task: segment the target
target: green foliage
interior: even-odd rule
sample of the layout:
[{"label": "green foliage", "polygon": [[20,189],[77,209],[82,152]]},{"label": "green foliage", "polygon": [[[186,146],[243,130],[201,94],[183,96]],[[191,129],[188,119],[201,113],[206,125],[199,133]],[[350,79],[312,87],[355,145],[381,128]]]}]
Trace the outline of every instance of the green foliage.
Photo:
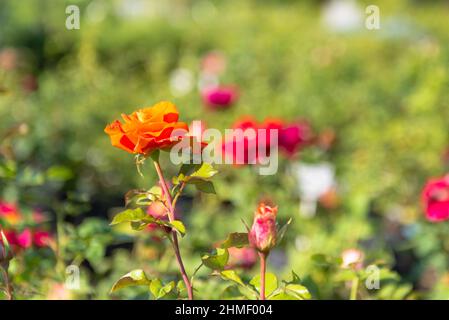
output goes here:
[{"label": "green foliage", "polygon": [[229,255],[228,250],[225,248],[217,248],[210,254],[206,254],[201,257],[201,259],[204,265],[209,268],[215,270],[223,270],[226,265],[228,261]]},{"label": "green foliage", "polygon": [[[121,277],[113,286],[111,290],[111,294],[112,293],[117,290],[127,287],[132,286],[140,286],[144,285],[146,286],[150,286],[151,291],[151,287],[152,281],[148,279],[144,271],[140,269],[137,270],[134,270]],[[155,281],[154,279],[153,282]]]}]

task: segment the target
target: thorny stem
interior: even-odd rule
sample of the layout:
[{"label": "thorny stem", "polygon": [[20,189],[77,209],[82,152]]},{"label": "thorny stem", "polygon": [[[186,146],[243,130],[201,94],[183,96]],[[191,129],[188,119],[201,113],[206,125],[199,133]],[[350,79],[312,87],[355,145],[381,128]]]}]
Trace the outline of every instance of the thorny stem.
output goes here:
[{"label": "thorny stem", "polygon": [[259,252],[260,262],[260,300],[265,300],[265,284],[266,266],[266,262],[267,254],[262,252]]},{"label": "thorny stem", "polygon": [[[185,269],[180,252],[179,247],[178,239],[176,231],[173,228],[172,233],[173,240],[172,243],[177,262],[179,266],[181,274],[187,290],[189,300],[193,300],[193,290]],[[172,199],[160,166],[158,161],[153,161],[158,175],[163,192],[166,199],[167,204],[168,208],[168,213],[169,221],[171,222],[175,220],[174,213],[174,208],[172,204]]]}]

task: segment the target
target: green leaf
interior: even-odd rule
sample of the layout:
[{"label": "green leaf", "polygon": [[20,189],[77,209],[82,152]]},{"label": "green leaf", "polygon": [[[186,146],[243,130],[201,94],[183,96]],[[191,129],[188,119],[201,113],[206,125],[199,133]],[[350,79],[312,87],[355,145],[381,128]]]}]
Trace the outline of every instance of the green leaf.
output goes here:
[{"label": "green leaf", "polygon": [[113,221],[109,225],[113,225],[125,222],[138,222],[144,219],[149,216],[140,208],[136,208],[138,209],[128,209],[122,212],[117,214],[113,219]]},{"label": "green leaf", "polygon": [[267,297],[268,300],[299,300],[297,297],[289,294],[283,290],[281,290],[281,291],[273,293],[271,296]]},{"label": "green leaf", "polygon": [[251,229],[243,218],[241,218],[241,220],[245,227],[248,233],[249,233]]},{"label": "green leaf", "polygon": [[335,266],[335,264],[331,257],[329,257],[323,254],[315,254],[311,256],[311,260],[317,265],[321,267],[330,267]]},{"label": "green leaf", "polygon": [[151,282],[150,287],[150,291],[155,298],[156,299],[160,299],[171,292],[176,286],[175,282],[173,281],[172,281],[165,285],[164,286],[160,279],[155,279]]},{"label": "green leaf", "polygon": [[67,167],[63,166],[53,166],[48,169],[46,173],[47,177],[47,179],[55,181],[66,181],[71,179],[74,175],[71,169]]},{"label": "green leaf", "polygon": [[176,286],[177,290],[178,290],[179,294],[182,294],[185,290],[186,292],[186,287],[184,282],[182,281],[184,280],[179,280]]},{"label": "green leaf", "polygon": [[288,283],[300,283],[300,281],[301,281],[299,276],[292,270],[291,272],[292,274],[292,280]]},{"label": "green leaf", "polygon": [[210,194],[216,194],[216,192],[213,184],[211,181],[199,180],[197,181],[192,181],[192,182],[199,191]]},{"label": "green leaf", "polygon": [[307,300],[311,298],[311,295],[307,288],[305,286],[298,284],[289,284],[285,286],[285,289],[286,293],[291,295],[295,297],[300,300]]},{"label": "green leaf", "polygon": [[187,164],[182,164],[178,173],[178,176],[187,177],[185,176],[190,176],[201,168],[202,164],[201,164],[185,163]]},{"label": "green leaf", "polygon": [[125,197],[125,206],[127,207],[130,203],[135,202],[137,202],[137,199],[140,198],[146,198],[145,190],[141,189],[133,189],[126,192],[124,199]]},{"label": "green leaf", "polygon": [[200,168],[190,175],[192,178],[207,179],[211,178],[212,177],[219,172],[217,170],[213,168],[212,164],[204,162],[204,163],[201,164]]},{"label": "green leaf", "polygon": [[163,285],[160,279],[156,278],[157,279],[153,279],[149,287],[150,289],[150,291],[155,298],[157,299],[158,296],[160,291],[163,286]]},{"label": "green leaf", "polygon": [[245,246],[248,245],[248,233],[239,233],[235,232],[237,233],[230,233],[225,241],[221,244],[221,248],[228,248],[235,247],[240,248]]},{"label": "green leaf", "polygon": [[[150,188],[147,193],[150,196],[148,197],[154,201],[161,198],[162,196],[162,188],[159,186],[154,186]],[[153,198],[150,197],[152,196]]]},{"label": "green leaf", "polygon": [[392,300],[402,300],[404,299],[409,295],[413,288],[411,284],[402,284],[397,287],[394,293],[391,297]]},{"label": "green leaf", "polygon": [[244,283],[238,274],[233,270],[226,270],[220,272],[221,277],[225,280],[229,280],[242,286],[246,287]]},{"label": "green leaf", "polygon": [[150,155],[151,159],[156,162],[158,162],[159,161],[160,151],[161,150],[157,149],[153,151]]},{"label": "green leaf", "polygon": [[240,292],[239,288],[234,285],[230,285],[224,290],[223,291],[221,297],[220,295],[220,299],[227,300],[244,300],[245,298],[245,296]]},{"label": "green leaf", "polygon": [[172,181],[176,185],[182,182],[190,183],[194,183],[199,181],[204,181],[214,176],[218,171],[214,169],[212,165],[208,163],[202,163],[200,164],[183,164],[181,167],[177,177],[174,177]]},{"label": "green leaf", "polygon": [[185,235],[186,231],[186,229],[184,225],[181,221],[177,220],[175,220],[173,221],[169,224],[183,236]]},{"label": "green leaf", "polygon": [[273,293],[272,297],[269,299],[278,300],[303,300],[310,299],[311,296],[307,288],[301,284],[301,281],[298,275],[292,270],[292,279],[289,281],[282,281],[285,283],[285,287],[280,289]]},{"label": "green leaf", "polygon": [[207,267],[214,270],[223,270],[227,263],[229,258],[229,253],[227,249],[221,248],[216,248],[212,254],[206,254],[201,257],[203,264]]},{"label": "green leaf", "polygon": [[356,275],[355,271],[351,269],[341,269],[336,273],[334,277],[335,281],[340,281],[342,282],[351,281]]},{"label": "green leaf", "polygon": [[[265,295],[268,296],[274,292],[278,287],[278,281],[276,276],[272,273],[266,273],[265,276]],[[257,275],[251,279],[250,284],[254,286],[259,293],[260,293],[260,275]]]},{"label": "green leaf", "polygon": [[277,237],[276,242],[279,243],[281,242],[286,232],[288,227],[291,223],[292,222],[292,218],[290,218],[287,222],[287,223],[282,226],[278,231],[277,233]]},{"label": "green leaf", "polygon": [[148,279],[144,271],[140,269],[138,269],[130,272],[120,278],[113,286],[111,290],[111,293],[122,288],[131,286],[150,285],[152,281]]},{"label": "green leaf", "polygon": [[155,219],[153,217],[149,216],[148,218],[145,218],[145,220],[135,221],[131,222],[131,228],[136,231],[141,231],[145,229],[148,225],[149,224],[153,222],[150,220],[154,220],[154,223],[157,223]]}]

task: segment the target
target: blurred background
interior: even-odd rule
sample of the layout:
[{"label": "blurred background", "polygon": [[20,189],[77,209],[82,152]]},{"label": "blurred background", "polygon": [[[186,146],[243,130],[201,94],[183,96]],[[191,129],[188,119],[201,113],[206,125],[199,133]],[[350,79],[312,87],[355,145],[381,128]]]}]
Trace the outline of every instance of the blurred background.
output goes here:
[{"label": "blurred background", "polygon": [[[122,275],[137,267],[168,279],[177,277],[177,270],[168,244],[150,232],[135,233],[123,227],[109,227],[112,215],[124,208],[124,194],[131,188],[150,188],[157,180],[149,163],[143,169],[144,179],[136,171],[133,156],[112,147],[103,127],[124,113],[167,99],[177,104],[182,121],[202,120],[206,127],[224,130],[249,117],[260,123],[275,118],[291,131],[276,175],[260,176],[254,166],[221,166],[214,180],[217,195],[205,195],[189,188],[179,202],[179,213],[190,232],[180,242],[187,269],[192,272],[205,252],[231,232],[245,230],[241,218],[249,222],[260,198],[268,197],[279,206],[279,222],[294,219],[282,243],[270,255],[269,269],[280,276],[288,276],[293,269],[308,287],[314,299],[348,299],[347,279],[339,272],[345,250],[355,248],[362,257],[364,266],[375,264],[382,268],[380,290],[361,289],[360,299],[449,299],[448,251],[449,247],[448,224],[427,222],[421,203],[421,191],[429,177],[445,175],[449,165],[449,5],[448,1],[400,1],[236,0],[82,0],[62,1],[40,0],[1,0],[0,5],[0,221],[4,229],[16,232],[18,252],[10,267],[18,299],[91,299],[148,298],[147,289],[128,288],[109,295],[112,284]],[[216,299],[226,297],[227,284],[201,269],[195,282],[198,298]],[[253,255],[236,253],[234,263],[242,269],[242,277],[249,279],[258,272]],[[67,265],[80,266],[81,287],[70,291],[64,284]],[[366,6],[375,5],[380,9],[380,29],[365,28]],[[80,29],[66,29],[67,5],[80,7]],[[178,171],[164,154],[161,159],[169,177]]]}]

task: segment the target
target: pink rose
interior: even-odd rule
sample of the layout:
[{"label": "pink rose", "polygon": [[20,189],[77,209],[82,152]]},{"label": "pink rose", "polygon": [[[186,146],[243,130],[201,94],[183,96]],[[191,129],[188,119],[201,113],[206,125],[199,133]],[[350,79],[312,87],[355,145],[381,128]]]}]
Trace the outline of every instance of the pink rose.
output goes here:
[{"label": "pink rose", "polygon": [[35,231],[33,235],[33,242],[36,247],[45,247],[49,245],[52,239],[51,234],[45,231]]},{"label": "pink rose", "polygon": [[212,110],[225,109],[229,107],[234,103],[235,103],[238,97],[238,92],[235,86],[220,86],[218,87],[214,87],[206,88],[202,91],[202,95],[203,101],[207,107]]},{"label": "pink rose", "polygon": [[438,222],[443,221],[449,219],[449,175],[446,175],[445,177],[434,179],[429,180],[425,186],[422,192],[422,202],[425,210],[426,216],[428,220],[434,222]]},{"label": "pink rose", "polygon": [[291,124],[286,125],[280,130],[279,137],[279,146],[288,156],[292,156],[303,147],[308,143],[311,137],[311,128],[307,122],[299,122]]},{"label": "pink rose", "polygon": [[18,246],[24,249],[30,248],[32,244],[32,233],[30,229],[26,228],[21,233],[17,234],[16,238]]}]

